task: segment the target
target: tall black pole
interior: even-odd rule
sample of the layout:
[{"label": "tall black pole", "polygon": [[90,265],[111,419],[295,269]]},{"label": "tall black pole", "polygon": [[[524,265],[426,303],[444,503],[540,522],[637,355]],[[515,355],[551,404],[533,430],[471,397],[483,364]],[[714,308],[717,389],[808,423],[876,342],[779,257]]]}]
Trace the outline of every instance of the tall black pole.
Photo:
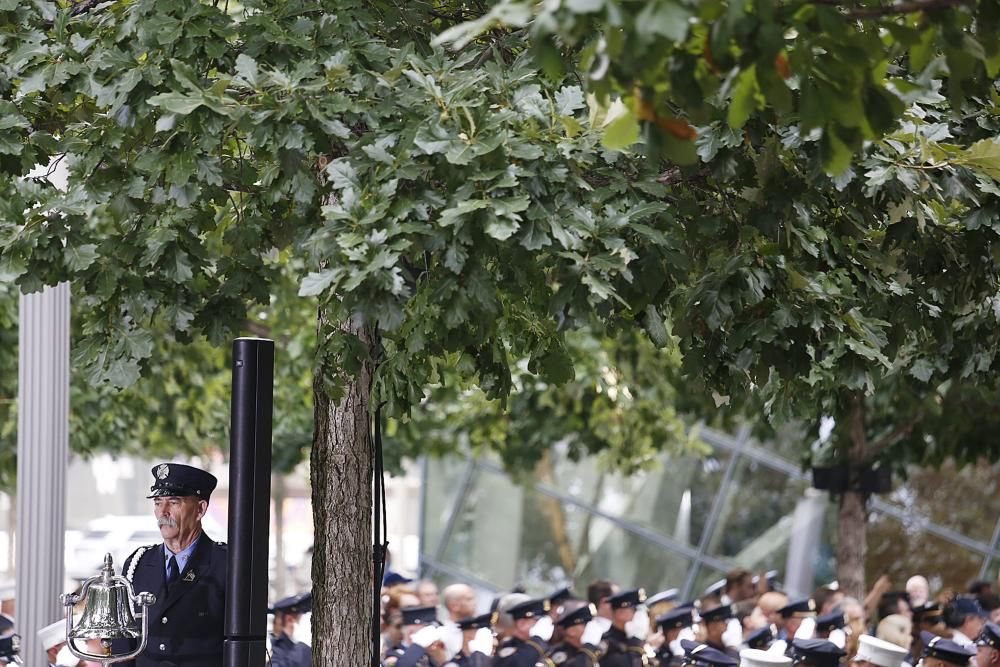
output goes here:
[{"label": "tall black pole", "polygon": [[266,623],[268,588],[268,541],[271,467],[274,342],[266,339],[240,338],[233,343],[230,464],[228,559],[224,662],[225,667],[262,667],[266,660]]}]

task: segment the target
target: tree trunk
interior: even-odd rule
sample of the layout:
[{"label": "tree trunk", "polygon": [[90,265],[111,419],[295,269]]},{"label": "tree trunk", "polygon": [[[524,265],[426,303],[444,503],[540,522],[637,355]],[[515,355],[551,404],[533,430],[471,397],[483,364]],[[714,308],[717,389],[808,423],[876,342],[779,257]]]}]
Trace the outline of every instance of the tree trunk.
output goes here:
[{"label": "tree trunk", "polygon": [[[860,601],[865,599],[866,592],[865,588],[866,524],[867,512],[865,495],[851,486],[842,496],[838,518],[837,567],[839,587],[847,596],[854,597]],[[859,396],[853,399],[848,424],[851,443],[846,462],[849,467],[849,475],[853,474],[857,467],[866,461],[868,445],[865,420],[864,398]],[[850,476],[852,486],[854,481]]]},{"label": "tree trunk", "polygon": [[[365,667],[370,664],[372,648],[372,537],[371,533],[373,449],[369,431],[368,411],[371,382],[371,366],[366,361],[358,375],[343,381],[343,394],[336,403],[325,390],[324,375],[332,375],[338,369],[324,369],[319,363],[314,379],[314,406],[315,428],[311,459],[312,502],[315,537],[312,569],[313,587],[312,639],[313,665],[325,667]],[[329,311],[321,306],[318,319],[319,340],[326,340],[334,330],[355,334],[371,350],[373,332],[350,322],[331,322]]]},{"label": "tree trunk", "polygon": [[854,491],[846,491],[842,498],[838,518],[837,567],[839,588],[847,595],[861,601],[865,599],[864,561],[866,552],[866,517],[865,498],[861,493]]}]

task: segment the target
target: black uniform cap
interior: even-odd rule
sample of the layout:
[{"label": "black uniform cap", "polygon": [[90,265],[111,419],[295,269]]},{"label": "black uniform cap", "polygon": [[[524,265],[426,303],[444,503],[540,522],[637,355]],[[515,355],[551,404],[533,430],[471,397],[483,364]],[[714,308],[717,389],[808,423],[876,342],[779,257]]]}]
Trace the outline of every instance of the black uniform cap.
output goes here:
[{"label": "black uniform cap", "polygon": [[921,639],[924,644],[924,649],[921,657],[933,657],[960,667],[965,667],[976,653],[951,640],[945,639],[926,631],[921,631]]},{"label": "black uniform cap", "polygon": [[682,665],[689,665],[693,667],[733,667],[739,664],[737,660],[723,652],[707,645],[685,639],[681,640],[680,644],[685,653]]},{"label": "black uniform cap", "polygon": [[765,650],[770,646],[774,639],[775,635],[773,626],[769,624],[754,631],[747,636],[745,643],[748,648],[761,650]]},{"label": "black uniform cap", "polygon": [[792,659],[793,663],[804,662],[817,667],[836,667],[846,652],[830,641],[821,639],[793,639],[786,651],[786,655]]},{"label": "black uniform cap", "polygon": [[468,630],[486,628],[490,628],[496,620],[497,612],[489,612],[478,616],[457,620],[456,625],[462,630]]},{"label": "black uniform cap", "polygon": [[630,608],[636,607],[644,602],[646,598],[644,589],[638,588],[620,592],[607,598],[607,600],[613,609]]},{"label": "black uniform cap", "polygon": [[550,610],[549,599],[539,598],[541,599],[531,599],[510,608],[507,612],[515,619],[534,618],[543,616]]},{"label": "black uniform cap", "polygon": [[403,625],[431,625],[438,623],[437,614],[437,609],[433,606],[424,606],[422,607],[407,607],[400,609]]},{"label": "black uniform cap", "polygon": [[944,614],[943,606],[938,603],[929,601],[912,608],[914,622],[930,622],[934,624],[943,620]]},{"label": "black uniform cap", "polygon": [[662,602],[671,602],[676,600],[680,590],[674,588],[659,592],[648,598],[645,602],[647,607],[651,607]]},{"label": "black uniform cap", "polygon": [[1000,625],[987,621],[982,631],[976,641],[977,646],[988,646],[1000,651]]},{"label": "black uniform cap", "polygon": [[146,498],[153,498],[167,496],[175,496],[179,497],[194,496],[207,501],[219,482],[215,476],[203,470],[187,465],[175,463],[161,463],[151,469],[154,480],[153,484],[150,488],[150,495]]},{"label": "black uniform cap", "polygon": [[552,593],[548,598],[551,608],[555,608],[562,602],[569,599],[575,599],[571,588],[567,586],[559,589]]},{"label": "black uniform cap", "polygon": [[722,605],[703,611],[699,612],[700,617],[702,622],[719,621],[724,621],[734,617],[732,605]]},{"label": "black uniform cap", "polygon": [[301,594],[284,598],[277,601],[268,610],[269,613],[273,613],[282,612],[288,614],[302,614],[311,612],[312,606],[312,596],[311,592],[306,592]]},{"label": "black uniform cap", "polygon": [[577,609],[565,613],[558,618],[555,623],[564,628],[579,625],[584,625],[594,618],[596,614],[596,610],[593,604],[585,604]]},{"label": "black uniform cap", "polygon": [[691,607],[679,607],[657,617],[656,622],[663,631],[688,627],[693,626],[693,613]]},{"label": "black uniform cap", "polygon": [[792,602],[778,610],[779,614],[784,618],[802,618],[816,616],[815,602],[811,599],[806,598]]},{"label": "black uniform cap", "polygon": [[844,612],[840,611],[816,617],[815,628],[816,632],[828,632],[834,629],[841,629],[845,627],[846,623],[846,618]]}]

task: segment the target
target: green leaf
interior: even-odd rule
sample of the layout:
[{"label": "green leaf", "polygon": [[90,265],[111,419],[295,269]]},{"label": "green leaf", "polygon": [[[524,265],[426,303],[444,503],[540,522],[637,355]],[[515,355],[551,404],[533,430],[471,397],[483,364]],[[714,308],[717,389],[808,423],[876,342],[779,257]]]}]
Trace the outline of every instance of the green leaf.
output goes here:
[{"label": "green leaf", "polygon": [[964,165],[977,172],[1000,182],[1000,143],[992,139],[984,139],[975,143],[967,149],[960,152],[954,163]]},{"label": "green leaf", "polygon": [[72,271],[81,271],[89,267],[98,258],[97,247],[95,244],[74,245],[70,243],[64,250],[64,257],[66,262],[66,266]]},{"label": "green leaf", "polygon": [[738,76],[728,111],[728,123],[732,129],[742,128],[749,118],[752,112],[758,108],[759,104],[758,98],[759,88],[756,76],[755,65],[751,65],[750,67],[742,71]]},{"label": "green leaf", "polygon": [[682,42],[687,36],[690,25],[691,11],[673,0],[651,0],[646,2],[644,7],[636,17],[636,31],[639,35],[647,38],[654,35],[660,35],[674,42]]},{"label": "green leaf", "polygon": [[187,95],[176,93],[163,93],[154,96],[148,99],[148,103],[154,106],[160,107],[169,112],[180,115],[188,115],[203,104],[202,96]]},{"label": "green leaf", "polygon": [[655,305],[651,304],[646,307],[644,315],[643,322],[646,331],[655,345],[660,348],[668,347],[670,340],[663,319]]},{"label": "green leaf", "polygon": [[339,272],[332,269],[328,269],[320,272],[313,272],[308,274],[302,281],[297,294],[302,297],[307,297],[316,296],[324,293],[337,277]]},{"label": "green leaf", "polygon": [[236,73],[249,84],[253,87],[256,87],[258,82],[258,66],[256,61],[245,53],[241,53],[236,59]]},{"label": "green leaf", "polygon": [[604,135],[601,143],[610,150],[622,150],[632,145],[638,141],[640,133],[640,126],[631,109],[625,107],[624,111],[604,127]]}]

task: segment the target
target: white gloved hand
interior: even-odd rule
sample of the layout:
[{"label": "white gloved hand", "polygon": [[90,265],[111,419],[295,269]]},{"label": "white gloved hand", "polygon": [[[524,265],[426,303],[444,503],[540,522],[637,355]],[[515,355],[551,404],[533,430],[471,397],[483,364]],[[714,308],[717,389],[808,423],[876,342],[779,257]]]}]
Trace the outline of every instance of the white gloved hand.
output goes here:
[{"label": "white gloved hand", "polygon": [[461,629],[455,624],[446,624],[441,629],[441,639],[450,657],[455,655],[461,651],[463,646],[463,634]]},{"label": "white gloved hand", "polygon": [[636,609],[632,620],[628,621],[625,625],[625,631],[627,636],[635,638],[639,640],[644,641],[649,632],[650,625],[648,613],[644,606]]},{"label": "white gloved hand", "polygon": [[598,623],[596,618],[588,622],[581,637],[581,643],[588,644],[594,646],[599,646],[605,631],[602,623]]},{"label": "white gloved hand", "polygon": [[489,628],[479,628],[473,639],[468,642],[470,652],[480,652],[487,656],[492,656],[494,649],[494,636],[492,632]]},{"label": "white gloved hand", "polygon": [[441,640],[441,628],[434,626],[427,626],[416,632],[411,637],[411,642],[420,646],[426,649],[434,643]]},{"label": "white gloved hand", "polygon": [[529,634],[539,638],[546,642],[548,642],[552,635],[554,630],[554,625],[550,616],[546,615],[540,618],[532,627]]},{"label": "white gloved hand", "polygon": [[812,639],[815,634],[815,618],[808,617],[803,619],[794,635],[794,639]]},{"label": "white gloved hand", "polygon": [[55,663],[56,667],[76,667],[81,663],[80,659],[73,655],[67,645],[62,648],[58,653]]},{"label": "white gloved hand", "polygon": [[847,636],[843,629],[836,628],[831,631],[828,637],[828,640],[833,643],[839,648],[845,649]]}]

